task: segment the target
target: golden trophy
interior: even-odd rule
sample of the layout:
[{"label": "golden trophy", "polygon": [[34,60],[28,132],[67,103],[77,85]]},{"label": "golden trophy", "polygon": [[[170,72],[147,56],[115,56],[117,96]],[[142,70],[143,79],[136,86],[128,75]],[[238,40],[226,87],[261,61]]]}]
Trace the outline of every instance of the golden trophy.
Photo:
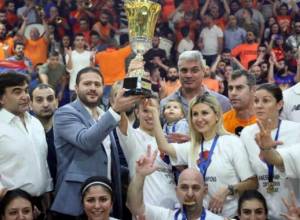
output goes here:
[{"label": "golden trophy", "polygon": [[[134,60],[143,61],[143,54],[152,47],[152,40],[157,20],[161,9],[161,5],[152,1],[148,0],[125,0],[125,10],[128,20],[128,26],[130,43],[133,51],[137,54]],[[127,90],[124,95],[142,95],[151,96],[152,92],[151,87],[152,85],[148,75],[143,68],[139,68],[128,73],[128,76],[124,79],[124,83],[123,87]]]}]

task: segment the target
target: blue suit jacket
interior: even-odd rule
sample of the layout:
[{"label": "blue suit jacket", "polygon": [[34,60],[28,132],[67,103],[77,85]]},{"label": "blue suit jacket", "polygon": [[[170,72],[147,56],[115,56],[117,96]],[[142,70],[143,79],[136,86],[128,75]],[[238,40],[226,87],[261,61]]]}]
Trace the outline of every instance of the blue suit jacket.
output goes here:
[{"label": "blue suit jacket", "polygon": [[82,213],[81,198],[80,192],[81,184],[88,178],[92,176],[107,176],[107,156],[102,143],[106,136],[110,135],[111,141],[112,177],[114,196],[114,216],[120,218],[122,212],[121,189],[120,166],[116,145],[111,131],[116,127],[118,123],[111,114],[110,112],[105,112],[99,121],[95,122],[78,98],[73,102],[58,109],[54,116],[54,140],[56,149],[58,165],[57,168],[57,173],[56,196],[52,206],[52,210],[61,213],[76,216]]}]

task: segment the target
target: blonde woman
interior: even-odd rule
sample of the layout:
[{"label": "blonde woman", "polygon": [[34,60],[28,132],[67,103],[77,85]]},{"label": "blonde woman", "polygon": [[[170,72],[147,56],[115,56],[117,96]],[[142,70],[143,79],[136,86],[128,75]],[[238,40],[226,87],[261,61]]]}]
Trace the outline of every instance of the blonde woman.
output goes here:
[{"label": "blonde woman", "polygon": [[170,156],[172,161],[173,165],[186,165],[197,168],[202,174],[208,187],[208,193],[204,200],[204,206],[213,212],[226,217],[232,217],[236,215],[237,205],[237,195],[248,189],[255,189],[257,186],[257,179],[251,169],[244,146],[238,137],[227,133],[223,127],[221,107],[216,98],[208,94],[193,98],[190,103],[188,115],[191,137],[191,141],[181,144],[172,144],[168,143],[161,128],[157,108],[151,107],[151,101],[148,105],[148,109],[152,112],[154,120],[154,134],[156,138],[159,149]]}]

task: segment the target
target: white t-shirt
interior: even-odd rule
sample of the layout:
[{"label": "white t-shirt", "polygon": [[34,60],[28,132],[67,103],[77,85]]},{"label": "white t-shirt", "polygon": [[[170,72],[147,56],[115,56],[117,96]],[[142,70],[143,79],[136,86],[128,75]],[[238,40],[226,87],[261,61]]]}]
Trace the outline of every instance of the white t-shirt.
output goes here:
[{"label": "white t-shirt", "polygon": [[[71,70],[67,70],[71,73],[70,74],[69,89],[73,91],[75,90],[76,78],[79,71],[84,68],[90,66],[90,58],[92,53],[89,51],[85,51],[81,53],[79,53],[75,50],[73,50],[72,53],[72,65],[73,65]],[[68,54],[67,56],[66,54],[66,63],[68,62],[69,58]]]},{"label": "white t-shirt", "polygon": [[[168,208],[173,209],[178,201],[176,197],[175,188],[174,176],[171,169],[172,169],[171,165],[166,164],[160,157],[160,155],[158,155],[155,162],[159,169],[159,170],[146,177],[144,187],[144,201],[149,204],[156,205]],[[131,179],[135,174],[135,169],[136,161],[143,155],[147,152],[147,146],[150,145],[153,151],[158,149],[157,144],[155,137],[151,136],[139,128],[134,130],[131,126],[128,126],[127,136],[123,135],[117,127],[117,132],[121,146],[125,156],[128,163],[130,175]]]},{"label": "white t-shirt", "polygon": [[224,37],[223,36],[223,34],[222,29],[215,25],[213,25],[212,28],[205,27],[201,32],[200,34],[200,38],[202,38],[204,47],[202,50],[203,55],[216,55],[218,52],[218,38]]},{"label": "white t-shirt", "polygon": [[[178,211],[176,210],[166,209],[166,208],[150,205],[145,205],[145,216],[147,220],[174,220],[175,218],[175,213]],[[214,214],[208,210],[206,210],[206,216],[205,220],[224,220],[224,217],[219,216]],[[178,220],[182,220],[182,216],[181,212],[178,216]],[[199,220],[202,218],[198,218]]]},{"label": "white t-shirt", "polygon": [[285,148],[283,148],[277,149],[278,153],[279,153],[283,160],[285,170],[284,172],[287,177],[290,178],[300,179],[300,159],[299,161],[300,155],[300,147],[299,143],[298,143]]},{"label": "white t-shirt", "polygon": [[192,40],[188,40],[184,38],[179,42],[177,49],[177,52],[180,54],[185,51],[188,51],[193,49],[194,48],[194,44]]},{"label": "white t-shirt", "polygon": [[[272,193],[267,193],[268,175],[268,169],[266,164],[259,158],[260,150],[258,146],[255,141],[255,134],[259,132],[258,124],[254,124],[244,128],[241,134],[241,138],[245,145],[249,156],[250,163],[256,175],[258,176],[259,186],[258,190],[262,193],[268,202],[269,213],[270,219],[282,219],[279,214],[287,211],[281,199],[289,196],[289,190],[293,190],[297,192],[299,188],[299,180],[294,180],[292,181],[282,176],[280,171],[274,167],[274,180],[275,188],[276,192]],[[300,124],[294,122],[288,121],[283,120],[281,123],[278,140],[283,141],[284,145],[278,145],[279,149],[296,143],[300,143]],[[277,129],[274,129],[271,134],[274,139],[276,134]]]},{"label": "white t-shirt", "polygon": [[[221,187],[226,187],[229,185],[234,185],[251,177],[255,176],[255,175],[250,166],[249,162],[247,158],[247,154],[243,144],[237,136],[233,135],[221,135],[218,140],[212,156],[210,165],[207,170],[206,175],[205,181],[208,186],[208,193],[203,202],[204,207],[208,209],[209,202],[212,196],[218,192]],[[180,144],[173,144],[177,156],[177,160],[172,160],[172,164],[174,161],[174,165],[179,165],[188,164],[189,167],[193,167],[199,169],[195,162],[197,161],[192,161],[191,154],[191,142]],[[225,201],[223,209],[222,215],[226,217],[233,217],[236,215],[237,207],[237,198],[232,196],[228,196]],[[209,151],[212,145],[213,139],[204,142],[204,151]],[[201,151],[200,147],[196,156],[195,154],[195,160],[199,159],[199,155]]]},{"label": "white t-shirt", "polygon": [[283,91],[283,95],[284,105],[283,110],[281,116],[282,119],[298,122],[300,122],[300,83],[297,83],[297,84],[290,88]]}]

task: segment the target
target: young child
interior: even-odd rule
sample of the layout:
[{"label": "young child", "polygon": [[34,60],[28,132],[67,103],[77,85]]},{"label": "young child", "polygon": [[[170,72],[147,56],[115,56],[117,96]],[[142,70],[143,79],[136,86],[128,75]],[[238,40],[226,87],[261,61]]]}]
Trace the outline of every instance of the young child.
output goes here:
[{"label": "young child", "polygon": [[172,133],[178,133],[182,134],[189,135],[189,126],[184,114],[183,106],[182,105],[179,101],[175,100],[169,100],[165,106],[164,107],[163,111],[163,115],[166,121],[166,122],[163,126],[163,130],[166,136]]},{"label": "young child", "polygon": [[[183,106],[182,105],[179,101],[175,100],[169,100],[163,109],[163,115],[166,121],[166,122],[163,126],[163,130],[166,136],[167,135],[174,133],[181,133],[179,134],[189,135],[189,126],[184,114]],[[187,167],[185,166],[172,166],[172,171],[174,175],[174,179],[177,185],[179,174]],[[170,160],[169,156],[161,152],[160,156],[165,163],[170,164]]]}]

